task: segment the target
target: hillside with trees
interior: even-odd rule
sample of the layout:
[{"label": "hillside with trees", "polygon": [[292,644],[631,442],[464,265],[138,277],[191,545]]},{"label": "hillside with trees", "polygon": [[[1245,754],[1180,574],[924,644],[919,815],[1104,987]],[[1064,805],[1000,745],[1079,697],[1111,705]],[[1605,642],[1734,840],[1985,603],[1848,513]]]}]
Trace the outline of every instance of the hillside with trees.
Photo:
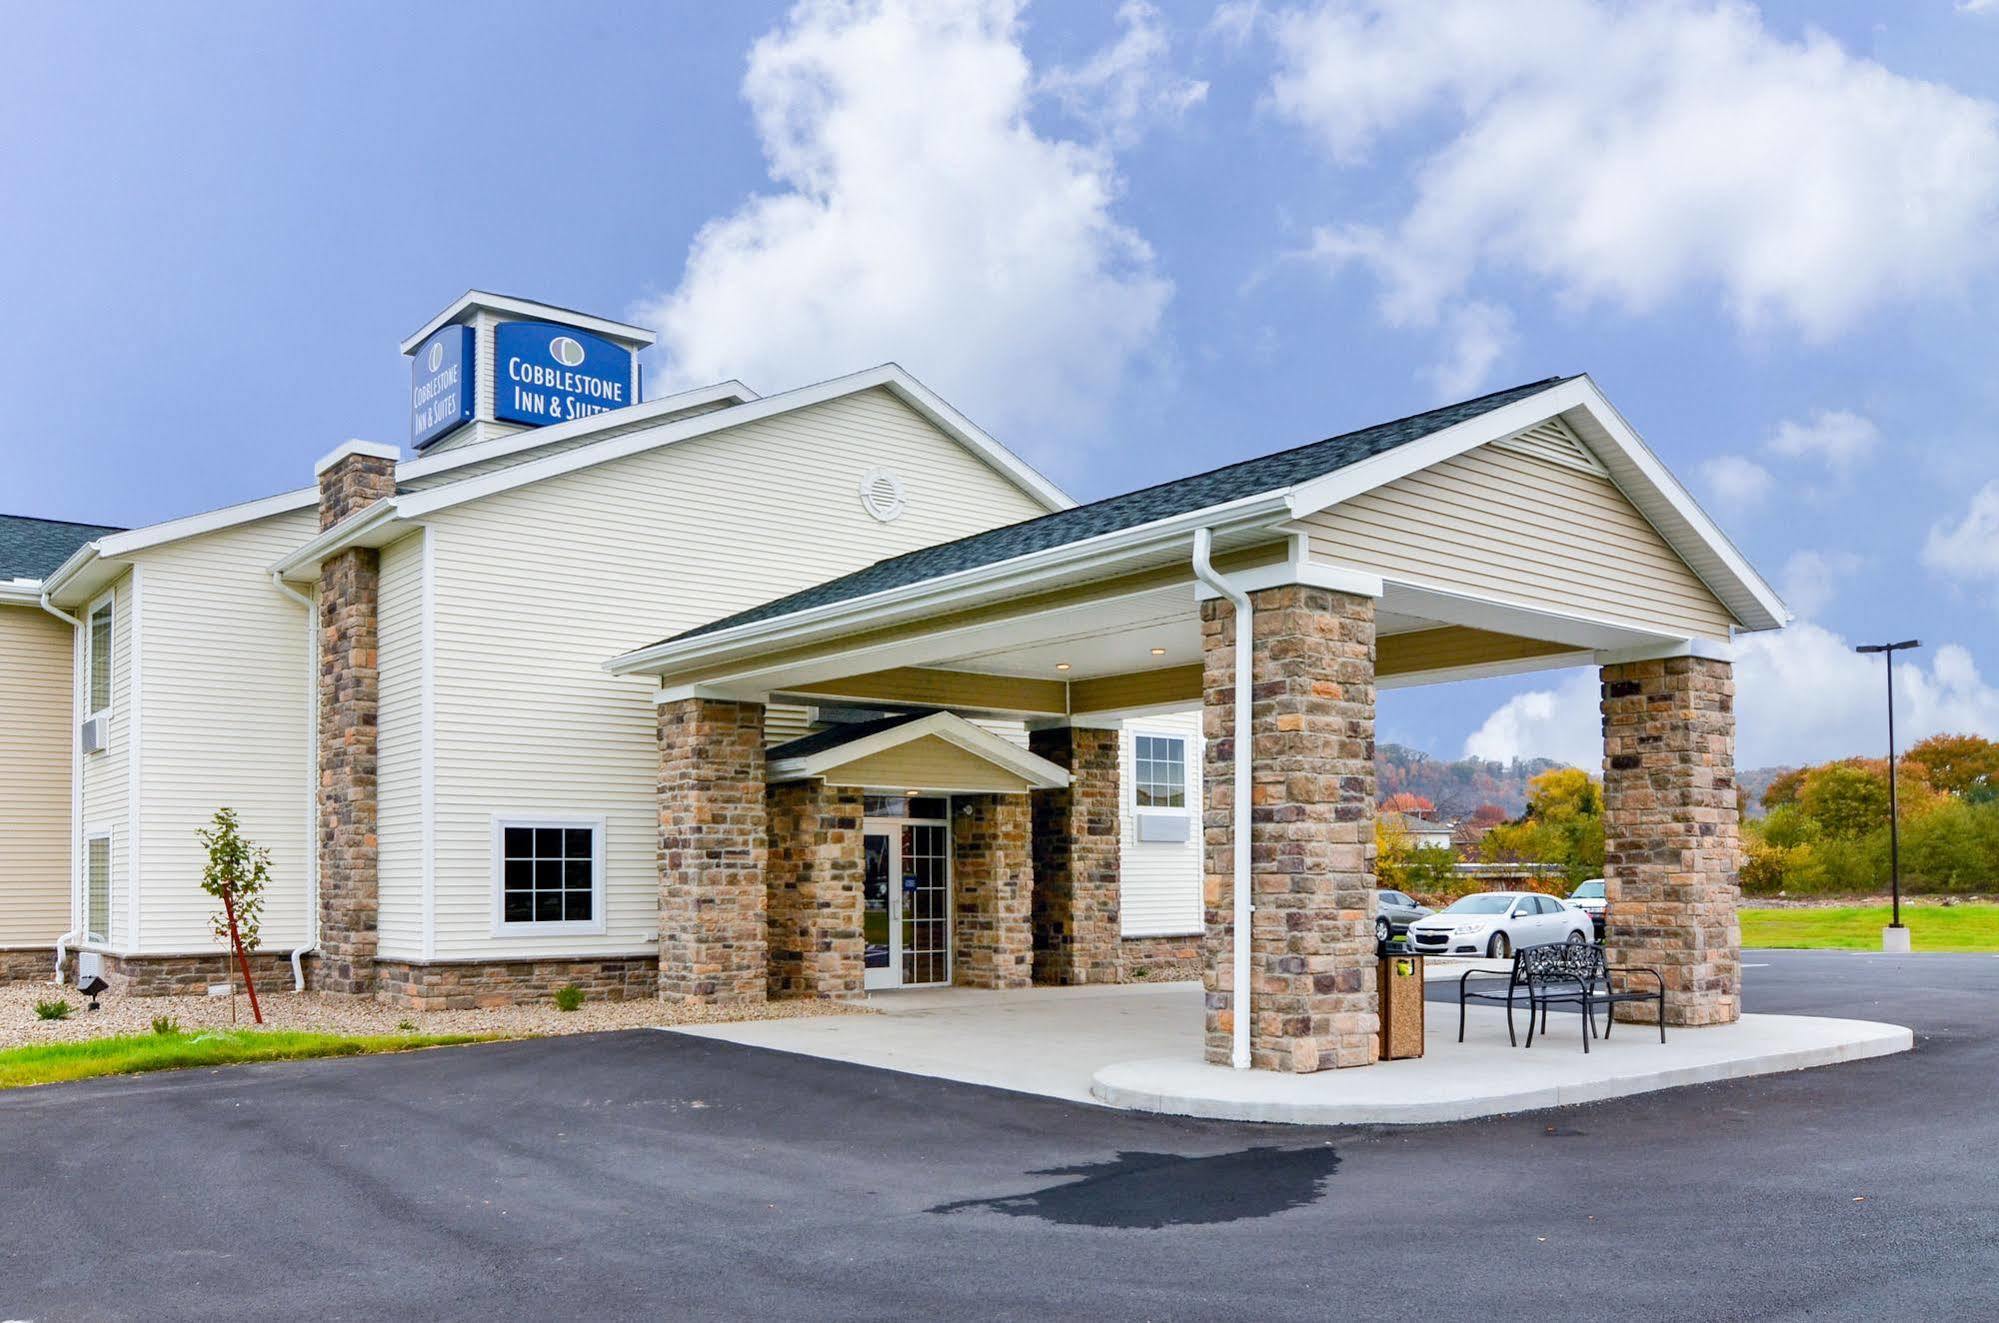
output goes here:
[{"label": "hillside with trees", "polygon": [[[1774,778],[1762,796],[1765,817],[1745,823],[1744,893],[1754,895],[1860,895],[1881,893],[1889,887],[1889,785],[1884,759],[1851,758],[1789,771]],[[1904,890],[1920,893],[1967,893],[1999,890],[1999,744],[1975,735],[1944,734],[1914,744],[1898,765],[1895,786],[1900,809],[1901,865]]]},{"label": "hillside with trees", "polygon": [[1385,743],[1376,749],[1377,795],[1383,802],[1405,792],[1431,802],[1439,819],[1454,820],[1469,817],[1483,805],[1495,805],[1509,817],[1526,811],[1529,781],[1536,776],[1564,765],[1548,759],[1515,760],[1509,763],[1472,758],[1447,761],[1406,746]]}]

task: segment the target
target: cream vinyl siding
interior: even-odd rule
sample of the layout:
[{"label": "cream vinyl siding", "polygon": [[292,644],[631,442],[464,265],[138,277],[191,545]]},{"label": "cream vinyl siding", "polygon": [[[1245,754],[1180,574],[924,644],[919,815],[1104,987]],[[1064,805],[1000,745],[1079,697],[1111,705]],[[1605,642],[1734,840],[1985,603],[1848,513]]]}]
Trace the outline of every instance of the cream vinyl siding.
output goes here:
[{"label": "cream vinyl siding", "polygon": [[1029,786],[1023,778],[943,739],[929,736],[829,769],[822,778],[829,783],[859,787],[973,793],[1025,793]]},{"label": "cream vinyl siding", "polygon": [[[644,679],[606,675],[601,663],[638,645],[909,550],[1044,513],[1041,505],[882,389],[861,393],[522,487],[439,512],[429,520],[435,581],[436,754],[435,955],[438,959],[561,952],[618,952],[648,947],[657,936],[657,753],[652,688]],[[603,935],[494,936],[492,820],[494,814],[607,817],[606,926]],[[884,525],[864,513],[857,490],[862,473],[875,464],[894,468],[907,488],[906,514]]]},{"label": "cream vinyl siding", "polygon": [[0,606],[0,948],[49,946],[70,927],[71,901],[70,830],[72,750],[75,746],[73,700],[75,630],[37,607]]},{"label": "cream vinyl siding", "polygon": [[378,928],[380,956],[407,959],[422,958],[423,821],[422,817],[423,579],[423,533],[417,532],[382,549],[378,617],[378,834],[379,858]]},{"label": "cream vinyl siding", "polygon": [[[1127,937],[1195,934],[1203,930],[1202,733],[1202,715],[1197,711],[1130,719],[1120,733],[1120,896],[1122,932]],[[1184,842],[1142,842],[1137,838],[1135,794],[1134,739],[1139,734],[1182,737],[1186,742],[1188,840]]]},{"label": "cream vinyl siding", "polygon": [[[110,912],[105,945],[121,950],[129,940],[130,895],[128,863],[130,786],[129,781],[129,753],[132,729],[131,678],[133,575],[128,571],[108,590],[116,595],[112,655],[112,704],[104,749],[80,757],[83,816],[80,831],[108,830],[111,840]],[[103,600],[99,595],[74,614],[88,626],[89,614]],[[87,684],[88,658],[83,672]]]},{"label": "cream vinyl siding", "polygon": [[245,837],[270,851],[271,876],[264,900],[260,943],[269,952],[301,945],[307,936],[308,870],[313,847],[308,796],[313,782],[307,609],[273,588],[267,568],[317,531],[316,512],[301,509],[142,552],[139,567],[142,812],[139,849],[142,911],[139,951],[164,954],[216,949],[208,920],[216,904],[198,885],[207,858],[195,832],[208,827],[218,807],[234,808]]},{"label": "cream vinyl siding", "polygon": [[1726,640],[1734,621],[1729,612],[1607,477],[1512,449],[1483,446],[1307,517],[1314,556],[1400,580],[1679,634]]}]

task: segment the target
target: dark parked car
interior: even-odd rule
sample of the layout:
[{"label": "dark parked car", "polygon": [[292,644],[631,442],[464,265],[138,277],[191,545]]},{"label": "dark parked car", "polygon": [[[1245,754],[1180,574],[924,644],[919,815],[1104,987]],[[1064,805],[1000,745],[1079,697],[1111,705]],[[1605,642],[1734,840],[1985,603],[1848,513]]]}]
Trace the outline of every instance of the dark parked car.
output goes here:
[{"label": "dark parked car", "polygon": [[1386,943],[1395,937],[1405,937],[1410,923],[1433,912],[1429,907],[1422,906],[1407,894],[1396,890],[1377,889],[1378,915],[1375,924],[1375,935],[1378,943]]}]

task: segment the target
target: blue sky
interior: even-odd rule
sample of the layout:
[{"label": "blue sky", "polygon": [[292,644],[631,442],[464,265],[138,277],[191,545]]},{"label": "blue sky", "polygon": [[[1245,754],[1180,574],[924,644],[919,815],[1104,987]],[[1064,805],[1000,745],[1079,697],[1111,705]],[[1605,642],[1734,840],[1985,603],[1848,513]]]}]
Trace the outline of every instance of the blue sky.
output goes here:
[{"label": "blue sky", "polygon": [[[1086,499],[1541,376],[1587,370],[1799,610],[1799,626],[1745,646],[1740,671],[1744,765],[1832,756],[1879,743],[1878,674],[1844,650],[1859,638],[1920,636],[1930,645],[1902,688],[1911,727],[1999,730],[1999,373],[1993,370],[1999,251],[1999,0],[1842,4],[1369,3],[827,3],[798,5],[7,6],[13,57],[0,89],[0,294],[18,349],[0,360],[0,510],[134,525],[296,486],[313,458],[348,436],[404,441],[407,368],[396,342],[467,286],[496,289],[641,321],[664,332],[648,377],[661,385],[734,374],[766,393],[893,357]],[[1589,757],[1595,723],[1589,675],[1577,672],[1385,694],[1380,734],[1434,751]]]}]

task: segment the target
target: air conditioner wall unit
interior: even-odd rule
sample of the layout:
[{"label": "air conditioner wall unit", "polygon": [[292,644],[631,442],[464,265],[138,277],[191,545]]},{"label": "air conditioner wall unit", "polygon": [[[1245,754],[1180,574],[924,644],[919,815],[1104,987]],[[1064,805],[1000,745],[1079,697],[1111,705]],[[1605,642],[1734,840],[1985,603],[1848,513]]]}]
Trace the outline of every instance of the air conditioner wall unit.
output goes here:
[{"label": "air conditioner wall unit", "polygon": [[101,714],[83,721],[80,728],[81,751],[86,755],[102,751],[108,743],[108,716]]}]

